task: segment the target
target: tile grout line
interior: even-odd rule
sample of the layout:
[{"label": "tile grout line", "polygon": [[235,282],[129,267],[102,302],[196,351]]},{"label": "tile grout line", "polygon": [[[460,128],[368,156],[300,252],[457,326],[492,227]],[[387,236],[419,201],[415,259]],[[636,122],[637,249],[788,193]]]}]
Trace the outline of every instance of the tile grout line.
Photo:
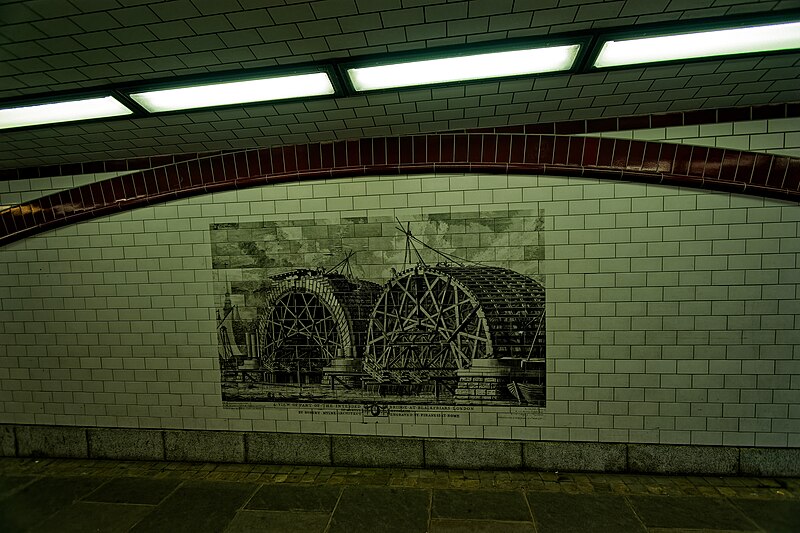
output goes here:
[{"label": "tile grout line", "polygon": [[756,531],[764,533],[769,533],[764,529],[757,523],[733,501],[727,496],[723,497],[731,506],[742,514],[751,524],[755,526]]},{"label": "tile grout line", "polygon": [[534,533],[538,533],[538,528],[532,507],[529,500],[527,495],[529,491],[525,490],[522,490],[522,495],[525,502],[527,506],[529,513],[531,517],[531,522],[533,525]]},{"label": "tile grout line", "polygon": [[[144,520],[148,517],[160,507],[167,499],[178,491],[184,484],[185,480],[178,478],[179,482],[171,492],[165,496],[161,500],[158,504],[153,505],[151,511],[143,516],[133,524],[131,526],[127,531],[132,531]],[[160,479],[158,478],[147,478],[150,479]],[[121,478],[115,477],[114,479],[119,479]]]},{"label": "tile grout line", "polygon": [[642,525],[644,532],[649,531],[649,529],[642,519],[636,511],[629,499],[628,494],[621,494],[622,497],[626,504],[633,514],[638,522]]},{"label": "tile grout line", "polygon": [[430,489],[429,492],[428,498],[427,513],[426,532],[430,531],[431,527],[432,515],[433,501],[434,489]]},{"label": "tile grout line", "polygon": [[322,533],[329,533],[332,526],[333,521],[333,517],[336,510],[337,509],[343,495],[344,491],[347,487],[343,485],[340,489],[339,495],[336,502],[330,512],[328,521]]},{"label": "tile grout line", "polygon": [[257,482],[255,487],[251,494],[246,498],[244,500],[237,510],[234,511],[233,516],[223,530],[223,531],[227,531],[230,526],[232,521],[235,520],[240,511],[245,511],[246,507],[254,497],[263,487],[265,483]]}]

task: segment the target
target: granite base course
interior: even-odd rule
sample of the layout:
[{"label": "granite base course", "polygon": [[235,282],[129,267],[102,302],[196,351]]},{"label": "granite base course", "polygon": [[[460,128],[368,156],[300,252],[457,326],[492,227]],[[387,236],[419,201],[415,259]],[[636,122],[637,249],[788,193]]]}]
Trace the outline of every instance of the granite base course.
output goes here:
[{"label": "granite base course", "polygon": [[0,425],[0,456],[209,462],[258,463],[298,465],[377,467],[487,469],[581,472],[619,472],[665,474],[778,476],[800,477],[800,448],[758,448],[619,443],[377,437],[310,434],[99,428],[52,426]]},{"label": "granite base course", "polygon": [[100,459],[135,460],[165,460],[164,445],[164,432],[159,430],[146,430],[119,428],[88,428],[88,451],[89,457]]}]

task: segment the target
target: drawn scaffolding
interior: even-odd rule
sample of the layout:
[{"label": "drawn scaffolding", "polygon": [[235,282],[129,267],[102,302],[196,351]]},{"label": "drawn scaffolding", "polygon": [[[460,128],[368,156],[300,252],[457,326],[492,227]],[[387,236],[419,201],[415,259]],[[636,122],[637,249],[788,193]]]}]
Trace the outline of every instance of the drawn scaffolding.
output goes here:
[{"label": "drawn scaffolding", "polygon": [[474,359],[497,359],[521,362],[544,358],[544,288],[533,279],[505,268],[482,266],[464,266],[440,264],[435,266],[419,265],[399,273],[387,283],[373,311],[368,332],[365,371],[378,381],[418,381],[429,376],[451,375],[456,370],[470,367]]},{"label": "drawn scaffolding", "polygon": [[404,403],[418,399],[424,403],[545,405],[545,288],[537,280],[508,268],[476,263],[435,248],[412,235],[410,223],[397,227],[406,237],[405,254],[400,272],[391,267],[391,278],[382,285],[356,278],[350,261],[355,255],[349,250],[341,261],[331,268],[297,268],[265,279],[269,282],[253,293],[253,300],[259,302],[255,321],[247,326],[247,355],[242,354],[231,335],[236,314],[227,295],[219,322],[221,363],[231,367],[222,377],[232,384],[228,391],[231,397],[342,400],[346,398],[357,400],[381,398]]},{"label": "drawn scaffolding", "polygon": [[259,341],[258,354],[261,368],[269,373],[264,375],[268,380],[278,382],[321,383],[324,369],[338,359],[360,358],[363,354],[368,320],[379,285],[335,272],[306,269],[298,269],[272,278],[275,283],[264,295],[264,305],[259,317],[257,329]]},{"label": "drawn scaffolding", "polygon": [[[370,318],[363,370],[376,382],[411,386],[433,381],[437,391],[451,383],[450,390],[465,402],[481,400],[478,396],[494,399],[514,398],[520,403],[538,403],[544,400],[545,316],[545,288],[535,280],[507,268],[472,264],[427,245],[412,234],[409,226],[404,227],[398,222],[398,229],[406,235],[404,266],[416,260],[416,264],[394,275],[385,285]],[[446,260],[431,266],[424,261],[421,247]],[[476,361],[494,362],[494,365],[475,365]]]}]

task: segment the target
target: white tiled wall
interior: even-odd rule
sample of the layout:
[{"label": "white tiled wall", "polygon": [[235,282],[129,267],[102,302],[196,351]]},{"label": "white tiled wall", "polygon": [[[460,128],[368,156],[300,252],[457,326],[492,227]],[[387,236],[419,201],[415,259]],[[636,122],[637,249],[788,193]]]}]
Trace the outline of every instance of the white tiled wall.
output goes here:
[{"label": "white tiled wall", "polygon": [[[0,423],[19,423],[310,432],[416,436],[780,446],[800,446],[800,206],[772,200],[622,182],[539,176],[413,176],[346,179],[224,192],[139,209],[55,230],[0,248]],[[465,407],[459,410],[395,410],[387,417],[372,418],[355,409],[286,406],[227,408],[220,399],[209,232],[211,223],[361,216],[406,216],[437,212],[541,210],[545,217],[545,280],[548,309],[548,401],[542,412],[516,408]]]},{"label": "white tiled wall", "polygon": [[800,157],[800,118],[775,119],[703,125],[658,128],[593,134],[591,136],[663,141],[667,142],[724,148]]}]

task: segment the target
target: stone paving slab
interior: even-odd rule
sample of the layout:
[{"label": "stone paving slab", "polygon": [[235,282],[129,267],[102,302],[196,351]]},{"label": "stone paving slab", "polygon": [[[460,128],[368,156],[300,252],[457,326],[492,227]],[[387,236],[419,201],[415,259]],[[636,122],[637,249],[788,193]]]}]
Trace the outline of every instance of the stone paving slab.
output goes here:
[{"label": "stone paving slab", "polygon": [[345,489],[335,510],[332,515],[329,532],[334,533],[348,533],[361,531],[395,533],[425,533],[428,527],[430,494],[427,490],[386,487],[349,486]]},{"label": "stone paving slab", "polygon": [[431,517],[436,518],[499,520],[518,521],[531,521],[530,510],[522,492],[500,491],[458,490],[436,490],[433,494]]},{"label": "stone paving slab", "polygon": [[0,524],[4,524],[5,531],[24,531],[36,525],[57,512],[69,506],[74,501],[91,492],[105,481],[101,478],[75,477],[45,477],[25,486],[18,491],[13,491],[0,501]]},{"label": "stone paving slab", "polygon": [[432,519],[429,528],[429,533],[536,533],[533,523],[529,522],[501,521],[489,520],[465,520],[443,519]]},{"label": "stone paving slab", "polygon": [[244,510],[237,513],[235,517],[224,531],[228,533],[251,533],[255,532],[268,533],[324,533],[330,521],[330,512],[303,512],[293,511],[289,512]]},{"label": "stone paving slab", "polygon": [[532,510],[537,529],[541,533],[566,533],[579,531],[584,533],[635,532],[645,532],[645,528],[629,505],[624,496],[612,495],[530,492],[526,494]]},{"label": "stone paving slab", "polygon": [[236,513],[257,489],[257,485],[232,482],[200,481],[189,481],[181,486],[131,530],[137,533],[160,531],[175,533],[213,533],[221,531],[232,521]]},{"label": "stone paving slab", "polygon": [[322,512],[329,513],[333,511],[340,497],[342,489],[334,486],[305,484],[271,484],[262,486],[248,502],[246,509],[251,510]]},{"label": "stone paving slab", "polygon": [[6,495],[18,489],[36,479],[34,476],[11,476],[4,476],[0,477],[0,498],[2,498]]},{"label": "stone paving slab", "polygon": [[557,533],[574,531],[608,533],[619,531],[725,531],[792,532],[800,530],[800,478],[631,475],[490,470],[387,468],[357,468],[322,466],[61,459],[2,458],[0,462],[0,531],[99,531],[242,532],[247,531],[321,533],[353,531],[454,533],[461,532]]},{"label": "stone paving slab", "polygon": [[35,533],[84,533],[88,532],[125,533],[152,511],[151,507],[143,505],[132,505],[108,503],[76,502],[56,513],[32,529]]},{"label": "stone paving slab", "polygon": [[731,501],[738,508],[752,521],[765,531],[776,533],[795,533],[800,530],[800,501],[794,500],[779,500],[745,499],[736,498]]},{"label": "stone paving slab", "polygon": [[757,530],[756,525],[726,499],[720,498],[708,498],[660,496],[630,496],[629,500],[633,509],[645,525],[650,528],[673,529],[720,529],[732,531],[750,531]]},{"label": "stone paving slab", "polygon": [[180,485],[180,480],[126,477],[112,479],[84,498],[85,501],[110,503],[140,504],[155,505],[160,503]]}]

